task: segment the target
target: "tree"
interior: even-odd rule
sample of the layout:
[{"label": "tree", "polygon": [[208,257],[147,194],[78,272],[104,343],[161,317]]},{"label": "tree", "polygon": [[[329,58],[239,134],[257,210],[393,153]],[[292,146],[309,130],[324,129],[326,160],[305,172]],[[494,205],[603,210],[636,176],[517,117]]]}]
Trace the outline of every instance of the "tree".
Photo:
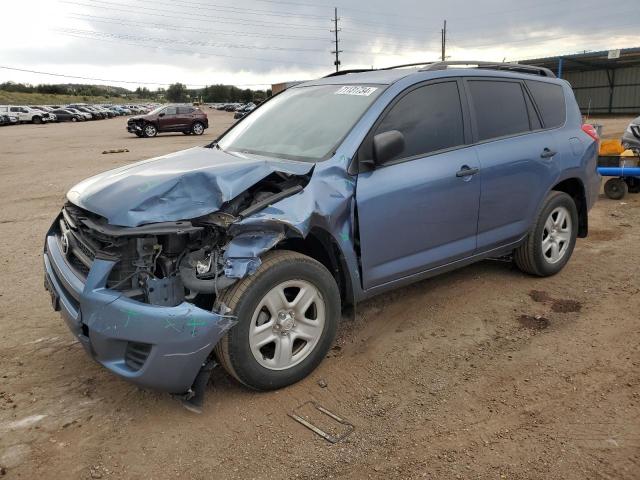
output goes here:
[{"label": "tree", "polygon": [[166,98],[171,102],[179,103],[183,103],[187,101],[188,97],[187,93],[187,89],[185,85],[180,83],[174,83],[176,84],[171,84],[168,88],[166,92]]}]

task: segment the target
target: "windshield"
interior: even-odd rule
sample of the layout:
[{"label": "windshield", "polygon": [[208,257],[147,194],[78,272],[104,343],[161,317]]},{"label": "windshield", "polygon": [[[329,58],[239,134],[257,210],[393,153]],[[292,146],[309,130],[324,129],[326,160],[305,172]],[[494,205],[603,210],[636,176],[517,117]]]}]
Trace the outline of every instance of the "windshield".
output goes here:
[{"label": "windshield", "polygon": [[160,113],[165,107],[166,106],[162,106],[158,107],[149,112],[148,115],[152,115]]},{"label": "windshield", "polygon": [[317,86],[293,88],[277,96],[253,112],[224,136],[217,145],[224,150],[313,162],[328,158],[340,142],[377,97],[383,89],[379,86],[356,86],[323,85]]}]

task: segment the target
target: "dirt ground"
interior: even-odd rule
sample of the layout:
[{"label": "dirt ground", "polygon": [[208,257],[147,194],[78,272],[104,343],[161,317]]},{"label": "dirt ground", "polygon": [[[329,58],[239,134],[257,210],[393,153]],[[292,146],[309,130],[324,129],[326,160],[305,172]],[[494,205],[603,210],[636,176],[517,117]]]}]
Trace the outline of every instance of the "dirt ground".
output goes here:
[{"label": "dirt ground", "polygon": [[[261,393],[246,390],[217,369],[201,415],[190,414],[168,395],[143,391],[110,374],[88,358],[52,308],[43,287],[41,253],[44,235],[71,185],[89,175],[130,162],[204,143],[232,122],[230,113],[210,112],[213,125],[202,138],[179,134],[141,140],[126,133],[124,118],[85,123],[0,128],[0,475],[9,478],[100,478],[287,479],[291,478],[572,479],[640,479],[640,233],[640,194],[614,201],[601,197],[590,216],[591,236],[578,242],[573,258],[561,274],[545,280],[524,276],[507,263],[488,261],[372,299],[344,316],[337,343],[321,366],[308,379],[281,391]],[[356,430],[334,446],[290,418],[287,413],[311,399],[352,422]],[[128,148],[130,153],[102,154],[102,150]]]}]

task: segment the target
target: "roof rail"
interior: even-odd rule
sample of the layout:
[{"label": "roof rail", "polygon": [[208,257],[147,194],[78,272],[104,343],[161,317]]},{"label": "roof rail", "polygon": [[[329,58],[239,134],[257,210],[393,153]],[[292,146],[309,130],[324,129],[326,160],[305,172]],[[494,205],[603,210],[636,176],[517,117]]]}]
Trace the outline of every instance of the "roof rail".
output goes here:
[{"label": "roof rail", "polygon": [[360,73],[373,71],[375,69],[350,69],[346,70],[343,70],[334,72],[323,77],[321,78],[327,78],[331,77],[344,75],[352,73]]},{"label": "roof rail", "polygon": [[410,67],[425,66],[419,70],[421,71],[444,70],[451,66],[476,66],[476,68],[486,69],[505,70],[516,72],[533,74],[553,78],[557,76],[548,68],[515,63],[478,61],[439,61],[435,62],[429,61],[423,62],[404,64],[375,69],[359,69],[343,70],[331,73],[323,78],[338,76],[353,73],[360,73],[374,71],[389,70]]},{"label": "roof rail", "polygon": [[389,70],[403,68],[409,67],[413,67],[425,65],[430,65],[434,63],[433,61],[426,61],[428,62],[423,62],[404,64],[381,68],[378,70]]},{"label": "roof rail", "polygon": [[505,70],[523,73],[528,73],[553,78],[557,77],[549,68],[513,63],[478,61],[442,61],[429,64],[420,71],[441,70],[446,69],[450,66],[467,65],[474,65],[478,68],[501,70]]}]

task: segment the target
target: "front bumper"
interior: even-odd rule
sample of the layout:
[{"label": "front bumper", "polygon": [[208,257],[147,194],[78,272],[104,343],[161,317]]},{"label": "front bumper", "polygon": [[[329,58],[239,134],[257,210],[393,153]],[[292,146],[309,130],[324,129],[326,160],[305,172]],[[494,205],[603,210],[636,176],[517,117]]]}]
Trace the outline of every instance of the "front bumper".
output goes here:
[{"label": "front bumper", "polygon": [[128,123],[126,129],[129,133],[142,133],[142,126],[136,123]]},{"label": "front bumper", "polygon": [[50,293],[54,309],[59,311],[69,328],[92,358],[115,374],[140,386],[173,393],[183,393],[189,390],[197,374],[218,341],[235,322],[233,318],[204,310],[186,302],[174,307],[157,306],[131,300],[118,291],[106,288],[106,283],[115,262],[96,258],[86,279],[67,263],[56,233],[57,220],[46,236],[44,256],[45,287]]}]

